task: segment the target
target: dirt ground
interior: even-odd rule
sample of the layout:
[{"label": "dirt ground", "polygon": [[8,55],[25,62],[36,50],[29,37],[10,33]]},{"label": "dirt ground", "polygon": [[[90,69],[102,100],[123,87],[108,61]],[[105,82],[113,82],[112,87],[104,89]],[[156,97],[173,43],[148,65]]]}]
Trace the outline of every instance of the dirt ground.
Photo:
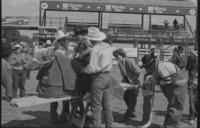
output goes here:
[{"label": "dirt ground", "polygon": [[[4,127],[27,127],[25,128],[32,127],[67,127],[66,125],[53,125],[50,120],[49,105],[49,104],[40,105],[22,108],[18,108],[10,106],[9,103],[2,99],[1,106],[1,126]],[[142,114],[143,98],[140,90],[140,92],[138,98],[138,100],[136,110],[137,114],[137,118],[134,118],[126,123],[127,124],[119,123],[119,120],[123,118],[123,114],[126,110],[125,102],[114,97],[112,97],[110,101],[111,101],[115,123],[115,126],[121,128],[121,127],[128,128],[126,127],[134,128],[138,128],[142,119]],[[152,124],[150,128],[155,128],[162,125],[164,120],[165,112],[166,114],[167,101],[162,93],[159,89],[159,86],[156,90],[153,111],[153,113],[154,111]],[[183,119],[180,128],[197,128],[197,122],[193,125],[188,124],[186,119],[188,118],[189,110],[189,106],[188,95],[187,97],[184,112]],[[37,82],[35,78],[37,72],[32,72],[31,74],[31,78],[26,82],[26,86],[27,92],[28,94],[33,93],[34,93],[37,86]],[[120,81],[120,74],[118,70],[117,69],[113,69],[113,73]],[[61,113],[61,103],[59,103],[59,108],[58,113]]]}]

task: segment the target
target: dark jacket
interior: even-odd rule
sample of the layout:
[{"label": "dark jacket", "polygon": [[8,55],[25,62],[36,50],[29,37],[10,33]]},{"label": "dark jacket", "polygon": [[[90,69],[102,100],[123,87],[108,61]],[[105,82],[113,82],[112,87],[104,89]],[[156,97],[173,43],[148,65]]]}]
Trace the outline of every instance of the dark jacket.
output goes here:
[{"label": "dark jacket", "polygon": [[76,76],[71,66],[71,59],[66,56],[61,54],[57,54],[53,60],[53,61],[43,66],[43,67],[39,72],[37,78],[39,81],[39,85],[37,91],[42,95],[45,97],[59,97],[68,92],[76,90],[75,89],[75,82]]},{"label": "dark jacket", "polygon": [[92,76],[91,74],[87,74],[82,72],[81,69],[87,66],[87,62],[83,61],[85,60],[79,59],[73,59],[71,62],[72,67],[75,72],[77,76],[75,84],[75,88],[76,88],[75,90],[79,93],[77,94],[83,95],[87,92],[90,91],[91,87]]},{"label": "dark jacket", "polygon": [[187,59],[186,69],[189,70],[197,70],[198,68],[198,56],[194,55],[195,54],[190,54]]},{"label": "dark jacket", "polygon": [[[76,76],[72,68],[71,63],[71,59],[66,56],[61,54],[58,54],[54,57],[56,57],[55,60],[52,65],[50,69],[49,68],[49,72],[48,77],[47,84],[51,86],[63,86],[65,90],[71,90],[71,91],[75,89],[75,82]],[[64,86],[63,84],[64,81]]]},{"label": "dark jacket", "polygon": [[119,62],[119,68],[121,73],[123,77],[122,83],[123,82],[130,83],[139,84],[139,80],[138,79],[140,71],[141,71],[137,63],[133,60],[127,59],[129,58],[125,58]]}]

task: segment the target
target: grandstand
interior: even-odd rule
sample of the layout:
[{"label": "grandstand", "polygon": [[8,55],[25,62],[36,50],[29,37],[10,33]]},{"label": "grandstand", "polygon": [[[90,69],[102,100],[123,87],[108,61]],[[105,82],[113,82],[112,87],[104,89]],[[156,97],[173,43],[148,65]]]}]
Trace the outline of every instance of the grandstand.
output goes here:
[{"label": "grandstand", "polygon": [[[179,44],[184,45],[188,45],[192,46],[195,45],[196,39],[195,33],[193,33],[193,30],[186,17],[188,15],[195,16],[197,8],[194,3],[189,0],[157,0],[156,2],[153,0],[100,0],[102,1],[96,0],[40,0],[39,17],[31,17],[27,18],[30,24],[35,24],[29,29],[38,29],[38,34],[33,34],[40,39],[55,39],[54,34],[56,27],[64,27],[64,30],[68,31],[73,31],[74,27],[79,26],[97,26],[109,35],[110,41],[114,44],[118,43],[127,44],[131,44],[135,48],[144,49],[148,49],[151,44],[157,45],[160,49],[164,49],[166,50],[174,47],[174,46]],[[174,16],[182,18],[181,25],[178,30],[171,26],[166,29],[162,24],[153,23],[153,16],[163,17],[162,16]],[[88,14],[82,15],[82,18],[90,17],[90,13],[96,16],[93,18],[89,18],[89,20],[82,20],[80,15],[86,13]],[[72,15],[80,14],[77,20],[73,20],[68,14],[73,13]],[[56,11],[57,17],[50,17],[47,15],[51,13]],[[127,22],[124,15],[128,15],[131,20]],[[64,16],[60,16],[58,12],[66,12]],[[4,24],[3,28],[9,28],[9,24]],[[106,19],[106,15],[110,15],[111,18]],[[68,16],[68,20],[66,24],[66,16]],[[118,15],[115,19],[113,15]],[[29,27],[21,27],[27,29]],[[137,21],[132,20],[131,17]],[[37,27],[38,25],[43,27]]]}]

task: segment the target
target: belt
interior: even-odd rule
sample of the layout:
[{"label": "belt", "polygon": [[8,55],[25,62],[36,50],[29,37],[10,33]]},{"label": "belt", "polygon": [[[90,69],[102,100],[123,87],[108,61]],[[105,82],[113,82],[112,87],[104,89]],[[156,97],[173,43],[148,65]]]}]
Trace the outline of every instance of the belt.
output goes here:
[{"label": "belt", "polygon": [[105,74],[110,72],[108,71],[103,71],[105,72],[100,72],[94,73],[91,75],[96,76],[101,74]]},{"label": "belt", "polygon": [[13,67],[13,69],[19,70],[23,70],[23,67]]}]

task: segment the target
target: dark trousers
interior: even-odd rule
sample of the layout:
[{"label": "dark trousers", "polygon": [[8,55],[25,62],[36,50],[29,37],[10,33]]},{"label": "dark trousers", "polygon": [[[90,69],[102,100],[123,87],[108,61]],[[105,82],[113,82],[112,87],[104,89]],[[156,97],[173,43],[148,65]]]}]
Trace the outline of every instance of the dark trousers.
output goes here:
[{"label": "dark trousers", "polygon": [[91,102],[92,120],[92,124],[94,128],[96,127],[100,127],[101,121],[101,108],[103,109],[103,113],[105,117],[106,128],[108,128],[112,127],[113,123],[113,117],[111,109],[110,100],[109,86],[109,82],[111,78],[111,77],[110,73],[106,72],[108,73],[104,73],[94,74],[92,78],[91,91]]},{"label": "dark trousers", "polygon": [[[153,85],[153,83],[147,83],[149,84],[143,84],[143,89],[146,91],[152,92],[152,94],[147,95],[143,96],[143,115],[142,119],[143,123],[148,123],[146,122],[150,121],[151,117],[151,115],[153,104],[154,93],[155,89],[155,85]],[[144,82],[146,83],[146,81],[147,79],[147,82],[151,82],[153,81],[148,81],[147,77],[149,75],[153,75],[151,74],[145,74],[144,77]]]},{"label": "dark trousers", "polygon": [[167,85],[161,86],[161,89],[167,99],[168,102],[167,111],[165,118],[164,124],[164,128],[178,128],[180,122],[182,117],[185,101],[187,93],[186,84],[181,86],[173,85],[174,84],[171,84]]},{"label": "dark trousers", "polygon": [[17,97],[17,92],[19,87],[20,93],[20,97],[24,97],[25,95],[25,84],[27,77],[26,76],[26,72],[22,69],[23,70],[13,69],[13,75],[12,73],[13,83],[13,96],[16,97]]},{"label": "dark trousers", "polygon": [[[58,102],[54,102],[50,104],[50,109],[51,119],[53,120],[57,120],[58,119],[57,110],[58,106]],[[69,108],[70,110],[69,106],[69,102],[65,101],[62,102],[62,108],[63,106],[62,110],[61,119],[66,117],[66,116],[69,112],[70,111]]]},{"label": "dark trousers", "polygon": [[127,90],[124,95],[124,100],[127,106],[127,110],[125,114],[125,116],[129,116],[130,114],[135,112],[135,108],[137,103],[138,89],[135,89],[131,90]]},{"label": "dark trousers", "polygon": [[143,99],[143,103],[144,101],[143,106],[143,115],[142,119],[143,123],[148,123],[146,122],[150,121],[152,109],[152,105],[153,95],[148,95],[150,96],[144,96]]},{"label": "dark trousers", "polygon": [[194,83],[194,80],[197,79],[196,76],[197,70],[190,70],[188,71],[189,75],[189,83],[188,81],[189,85],[188,83],[189,87],[189,118],[191,119],[195,119],[195,118],[197,115],[197,104],[198,100],[197,98],[198,96],[197,83]]}]

